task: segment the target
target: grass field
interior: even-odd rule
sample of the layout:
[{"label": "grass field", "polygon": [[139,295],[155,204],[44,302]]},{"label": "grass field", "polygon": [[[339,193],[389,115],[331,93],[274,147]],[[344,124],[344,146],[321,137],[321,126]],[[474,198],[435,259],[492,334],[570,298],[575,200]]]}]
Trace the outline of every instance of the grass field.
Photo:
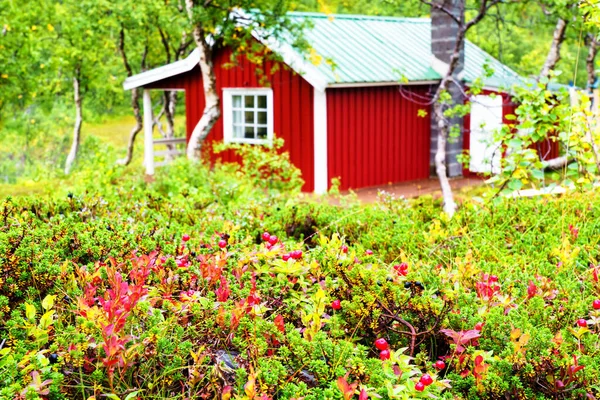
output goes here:
[{"label": "grass field", "polygon": [[[101,142],[110,145],[110,151],[115,151],[116,157],[121,158],[125,156],[130,133],[135,121],[133,116],[123,116],[99,122],[91,123],[84,123],[82,127],[82,140],[88,137],[93,136],[99,138]],[[52,194],[59,188],[71,186],[73,177],[60,176],[55,178],[49,176],[36,179],[22,179],[16,184],[10,184],[0,183],[0,198],[8,196],[16,197],[27,196],[36,196]],[[143,132],[139,132],[135,147],[133,160],[128,168],[141,168],[143,157]],[[185,116],[177,116],[175,120],[176,131],[180,136],[185,128]],[[155,129],[155,136],[159,137],[158,129]],[[65,133],[70,135],[70,130],[65,129]],[[63,166],[57,166],[60,170]],[[163,119],[162,124],[166,123]]]}]

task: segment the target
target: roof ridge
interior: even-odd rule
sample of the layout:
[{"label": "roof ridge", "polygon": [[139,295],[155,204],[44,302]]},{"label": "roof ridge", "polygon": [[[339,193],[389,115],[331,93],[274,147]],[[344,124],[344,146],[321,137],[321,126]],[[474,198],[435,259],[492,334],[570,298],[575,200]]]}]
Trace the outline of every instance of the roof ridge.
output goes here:
[{"label": "roof ridge", "polygon": [[404,17],[386,16],[372,15],[350,14],[330,14],[315,12],[308,12],[292,11],[287,14],[294,16],[302,16],[316,18],[328,18],[332,17],[336,19],[369,20],[398,21],[410,22],[419,23],[426,23],[430,22],[430,18],[418,17]]}]

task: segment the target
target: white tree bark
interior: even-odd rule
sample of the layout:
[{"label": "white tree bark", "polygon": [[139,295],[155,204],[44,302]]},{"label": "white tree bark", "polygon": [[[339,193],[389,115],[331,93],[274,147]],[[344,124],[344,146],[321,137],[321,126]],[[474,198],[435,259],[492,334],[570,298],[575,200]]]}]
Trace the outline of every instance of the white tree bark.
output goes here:
[{"label": "white tree bark", "polygon": [[137,136],[141,131],[143,127],[142,118],[140,110],[139,99],[139,88],[133,88],[132,91],[132,97],[131,102],[134,115],[136,123],[132,129],[130,133],[127,150],[126,156],[122,159],[117,160],[117,164],[122,165],[129,165],[132,159],[133,155],[135,141]]},{"label": "white tree bark", "polygon": [[588,54],[586,58],[586,68],[588,77],[587,81],[590,91],[596,80],[595,59],[597,54],[598,46],[598,41],[596,33],[589,33],[587,36]]},{"label": "white tree bark", "polygon": [[81,128],[83,120],[82,115],[82,102],[80,88],[80,68],[78,67],[75,72],[75,75],[73,79],[74,97],[76,115],[73,133],[73,140],[70,151],[65,162],[65,169],[64,171],[67,176],[70,173],[79,149],[81,136]]},{"label": "white tree bark", "polygon": [[569,160],[566,156],[561,156],[559,157],[545,161],[546,167],[546,168],[550,169],[554,169],[554,170],[563,168],[567,165]]},{"label": "white tree bark", "polygon": [[[549,77],[551,71],[553,70],[560,59],[560,52],[562,44],[564,40],[567,26],[567,22],[561,18],[559,18],[555,27],[552,43],[546,59],[539,76],[538,81],[545,77],[545,78]],[[565,155],[557,158],[546,161],[546,167],[549,169],[559,169],[565,167],[569,161]]]},{"label": "white tree bark", "polygon": [[433,106],[435,115],[438,122],[437,148],[435,156],[435,161],[436,171],[442,192],[444,212],[451,217],[453,216],[457,208],[453,195],[452,189],[447,175],[446,160],[446,147],[448,128],[446,120],[443,114],[443,105],[439,102],[435,102]]},{"label": "white tree bark", "polygon": [[566,30],[567,24],[566,20],[559,18],[555,27],[552,43],[545,62],[540,73],[539,79],[544,77],[548,77],[551,71],[553,70],[560,59],[560,50],[565,37]]},{"label": "white tree bark", "polygon": [[200,68],[202,77],[205,99],[205,106],[203,114],[200,120],[194,129],[189,140],[187,150],[187,157],[191,160],[199,160],[201,156],[201,146],[212,128],[221,115],[220,106],[220,100],[216,88],[216,77],[212,60],[212,51],[206,40],[204,32],[197,22],[194,21],[193,9],[194,5],[194,0],[186,0],[186,5],[190,19],[194,25],[193,30],[193,36],[200,53]]}]

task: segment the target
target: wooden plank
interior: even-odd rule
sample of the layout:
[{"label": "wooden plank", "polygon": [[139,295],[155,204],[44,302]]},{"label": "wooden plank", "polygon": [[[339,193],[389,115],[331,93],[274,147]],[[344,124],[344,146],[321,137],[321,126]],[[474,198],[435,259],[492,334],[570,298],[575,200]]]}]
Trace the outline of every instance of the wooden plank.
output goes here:
[{"label": "wooden plank", "polygon": [[184,153],[184,151],[180,150],[165,150],[163,151],[158,151],[154,152],[155,156],[159,157],[172,156],[176,156],[183,155]]},{"label": "wooden plank", "polygon": [[144,162],[147,175],[154,175],[154,161],[153,146],[152,142],[153,138],[153,120],[152,103],[149,90],[146,88],[143,92],[143,107],[144,145]]},{"label": "wooden plank", "polygon": [[186,138],[165,138],[163,139],[155,139],[154,141],[154,145],[163,145],[178,144],[182,144],[186,143]]}]

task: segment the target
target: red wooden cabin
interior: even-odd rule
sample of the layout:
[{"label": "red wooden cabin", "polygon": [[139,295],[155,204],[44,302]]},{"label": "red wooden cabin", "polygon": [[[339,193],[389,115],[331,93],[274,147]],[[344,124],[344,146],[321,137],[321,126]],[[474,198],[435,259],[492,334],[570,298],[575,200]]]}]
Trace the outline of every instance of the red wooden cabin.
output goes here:
[{"label": "red wooden cabin", "polygon": [[[431,52],[431,23],[429,19],[352,16],[336,16],[332,18],[322,14],[292,13],[294,18],[311,20],[314,26],[305,36],[318,55],[316,62],[310,63],[288,45],[268,43],[272,50],[280,53],[287,66],[266,77],[266,84],[262,84],[254,64],[242,58],[234,68],[224,66],[230,62],[231,50],[224,48],[215,51],[215,64],[218,90],[222,100],[222,116],[207,138],[209,144],[216,141],[240,142],[252,145],[270,142],[274,134],[285,139],[285,147],[295,165],[301,169],[305,182],[304,191],[326,192],[333,178],[341,178],[341,189],[354,189],[429,178],[433,159],[431,142],[436,138],[431,132],[431,97],[440,78],[439,63]],[[477,121],[485,123],[485,128],[468,129],[472,117],[466,119],[466,133],[463,137],[463,149],[476,149],[477,156],[464,173],[489,171],[493,163],[481,156],[494,146],[480,139],[490,137],[493,129],[501,124],[514,107],[503,87],[509,87],[520,79],[518,75],[471,43],[466,43],[462,78],[466,85],[483,75],[484,64],[494,69],[494,75],[484,81],[487,97],[480,97],[485,108],[475,107]],[[173,89],[185,91],[187,139],[203,113],[204,101],[202,82],[198,64],[198,54],[195,50],[187,59],[128,78],[123,86],[127,89],[138,87],[145,89],[145,104],[149,103],[148,89]],[[211,160],[233,161],[232,154],[211,154]],[[146,146],[146,168],[154,161]],[[152,147],[151,130],[146,136],[147,144]],[[494,99],[492,92],[502,94]]]}]

